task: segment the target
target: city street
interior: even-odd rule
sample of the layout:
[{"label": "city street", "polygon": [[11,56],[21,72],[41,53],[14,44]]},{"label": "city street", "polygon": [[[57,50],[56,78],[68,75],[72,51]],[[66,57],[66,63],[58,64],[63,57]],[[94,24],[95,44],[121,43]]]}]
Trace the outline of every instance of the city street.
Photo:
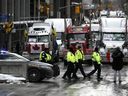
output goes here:
[{"label": "city street", "polygon": [[[0,96],[128,96],[128,0],[0,0]],[[72,70],[74,66],[72,64],[73,62],[77,63],[75,67],[76,71],[78,67],[83,71],[80,64],[84,59],[87,63],[83,65],[84,71],[82,75],[79,69],[77,72],[78,79],[71,78],[68,74],[69,80],[63,76],[67,69],[64,65],[64,61],[58,61],[60,60],[66,60],[70,66],[68,66],[68,72]],[[119,65],[123,62],[126,62],[121,71],[121,80],[114,81],[114,71],[111,66],[110,62],[114,62],[116,67],[123,67]],[[97,72],[90,77],[90,74],[93,73],[94,66],[92,64],[88,64],[92,59],[95,63],[100,64],[103,62],[107,62],[101,65],[101,78],[97,77]],[[100,65],[95,65],[95,69],[98,69],[100,74]],[[54,62],[58,62],[54,65],[50,65]],[[73,77],[75,76],[73,73]]]},{"label": "city street", "polygon": [[[128,69],[127,71],[128,66],[127,65],[125,66],[124,67],[122,71],[122,81],[120,85],[117,81],[116,85],[113,81],[113,70],[112,70],[110,65],[103,65],[102,68],[102,74],[103,80],[99,82],[98,82],[96,78],[96,74],[93,74],[95,75],[90,78],[92,79],[86,78],[84,81],[82,75],[81,75],[78,70],[78,76],[81,78],[78,80],[74,80],[70,81],[64,80],[61,78],[65,70],[63,67],[63,63],[61,62],[59,63],[58,63],[61,69],[61,73],[59,77],[50,79],[48,80],[43,80],[42,82],[36,83],[29,83],[29,82],[22,84],[9,84],[1,83],[0,86],[0,96],[127,96],[128,94]],[[85,72],[87,73],[91,71],[93,67],[92,66],[84,65]]]}]

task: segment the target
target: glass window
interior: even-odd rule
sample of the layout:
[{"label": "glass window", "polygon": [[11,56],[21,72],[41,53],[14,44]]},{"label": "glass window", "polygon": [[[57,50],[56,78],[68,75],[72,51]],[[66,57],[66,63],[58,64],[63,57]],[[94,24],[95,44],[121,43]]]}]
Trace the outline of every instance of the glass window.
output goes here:
[{"label": "glass window", "polygon": [[86,39],[85,34],[69,34],[68,36],[69,40],[85,40]]},{"label": "glass window", "polygon": [[0,58],[1,60],[4,59],[8,58],[8,55],[6,54],[0,54]]},{"label": "glass window", "polygon": [[28,42],[42,42],[46,43],[49,42],[49,35],[41,35],[39,36],[29,36]]},{"label": "glass window", "polygon": [[36,42],[37,41],[37,37],[35,36],[29,36],[28,42]]},{"label": "glass window", "polygon": [[50,40],[49,39],[48,35],[41,35],[43,36],[38,36],[38,42],[42,42],[46,43]]},{"label": "glass window", "polygon": [[0,54],[0,58],[1,60],[4,59],[12,59],[12,60],[16,59],[20,59],[20,58],[14,55],[10,54]]},{"label": "glass window", "polygon": [[7,58],[8,59],[12,59],[12,60],[16,59],[20,59],[20,58],[14,55],[10,54],[9,54]]},{"label": "glass window", "polygon": [[45,28],[34,28],[34,31],[41,31],[45,30]]},{"label": "glass window", "polygon": [[119,33],[104,33],[103,36],[103,40],[106,41],[124,41],[125,39],[125,34]]}]

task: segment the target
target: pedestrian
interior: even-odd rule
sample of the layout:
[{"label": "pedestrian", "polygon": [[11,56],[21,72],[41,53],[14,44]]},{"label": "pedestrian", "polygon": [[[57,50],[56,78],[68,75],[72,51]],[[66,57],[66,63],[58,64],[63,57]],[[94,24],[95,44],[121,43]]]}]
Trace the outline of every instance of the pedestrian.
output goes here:
[{"label": "pedestrian", "polygon": [[17,40],[15,49],[17,54],[21,54],[21,48],[19,40],[18,42]]},{"label": "pedestrian", "polygon": [[52,64],[52,56],[49,51],[49,48],[45,48],[44,51],[41,52],[39,58],[40,61],[43,62],[47,63]]},{"label": "pedestrian", "polygon": [[121,75],[120,71],[123,67],[123,59],[124,55],[118,46],[117,48],[115,48],[114,52],[112,54],[113,61],[112,66],[113,71],[114,69],[114,83],[116,83],[117,75],[118,72],[118,79],[120,84],[121,82]]},{"label": "pedestrian", "polygon": [[74,71],[74,65],[76,61],[75,59],[75,55],[73,53],[73,48],[71,47],[69,47],[69,50],[68,50],[66,58],[67,62],[67,69],[62,78],[65,79],[66,79],[67,76],[69,81],[70,79],[71,81],[71,77],[73,76],[71,76]]},{"label": "pedestrian", "polygon": [[76,52],[75,51],[76,62],[74,71],[73,76],[74,77],[72,78],[79,79],[77,75],[76,74],[78,70],[79,68],[82,74],[84,79],[85,79],[86,75],[85,73],[82,65],[85,59],[85,57],[82,49],[81,46],[78,46]]},{"label": "pedestrian", "polygon": [[90,79],[91,74],[92,76],[97,70],[97,80],[99,80],[97,81],[102,80],[101,75],[101,56],[100,56],[98,47],[97,46],[92,54],[92,64],[94,65],[94,69],[89,73],[87,75]]}]

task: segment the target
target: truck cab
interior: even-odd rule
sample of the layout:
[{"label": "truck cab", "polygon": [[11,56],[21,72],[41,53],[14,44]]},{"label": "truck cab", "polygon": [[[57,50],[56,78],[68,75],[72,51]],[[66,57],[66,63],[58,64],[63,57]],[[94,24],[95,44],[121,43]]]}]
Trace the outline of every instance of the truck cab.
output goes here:
[{"label": "truck cab", "polygon": [[84,54],[87,54],[85,56],[86,60],[90,59],[90,55],[92,52],[92,48],[89,46],[91,46],[90,42],[91,44],[90,37],[91,33],[90,35],[90,30],[89,26],[69,26],[66,31],[65,34],[64,46],[63,47],[61,51],[62,51],[60,55],[60,58],[64,58],[66,55],[68,47],[71,46],[74,48],[74,53],[75,51],[75,50],[78,45],[82,47],[83,49]]},{"label": "truck cab", "polygon": [[39,56],[40,52],[44,50],[46,48],[50,48],[51,50],[51,42],[52,44],[51,37],[51,27],[49,23],[34,23],[32,27],[29,28],[28,37],[28,41],[26,47],[27,52],[28,52],[30,57],[32,58],[30,59],[35,59],[39,58]]}]

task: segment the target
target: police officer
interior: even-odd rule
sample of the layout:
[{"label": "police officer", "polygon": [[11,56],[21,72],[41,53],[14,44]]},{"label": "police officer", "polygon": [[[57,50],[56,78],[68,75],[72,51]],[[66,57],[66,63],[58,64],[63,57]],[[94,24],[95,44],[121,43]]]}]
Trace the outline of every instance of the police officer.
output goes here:
[{"label": "police officer", "polygon": [[71,47],[69,47],[69,52],[68,50],[66,58],[67,60],[67,69],[62,78],[65,79],[66,79],[66,75],[70,81],[71,80],[71,76],[74,71],[74,65],[76,61],[75,56],[73,53],[73,48]]},{"label": "police officer", "polygon": [[86,75],[83,68],[82,63],[83,63],[85,59],[84,56],[85,58],[83,51],[82,49],[81,51],[81,46],[78,46],[76,52],[75,51],[76,62],[74,71],[73,76],[73,78],[78,79],[77,75],[76,74],[79,68],[85,80]]},{"label": "police officer", "polygon": [[96,47],[93,53],[92,54],[92,62],[94,66],[94,69],[89,73],[86,75],[89,77],[95,73],[97,70],[97,79],[98,81],[102,79],[100,76],[101,76],[101,56],[100,56],[98,48]]},{"label": "police officer", "polygon": [[45,50],[40,53],[39,61],[40,60],[42,62],[48,63],[52,64],[52,57],[49,51],[49,48],[45,48]]}]

